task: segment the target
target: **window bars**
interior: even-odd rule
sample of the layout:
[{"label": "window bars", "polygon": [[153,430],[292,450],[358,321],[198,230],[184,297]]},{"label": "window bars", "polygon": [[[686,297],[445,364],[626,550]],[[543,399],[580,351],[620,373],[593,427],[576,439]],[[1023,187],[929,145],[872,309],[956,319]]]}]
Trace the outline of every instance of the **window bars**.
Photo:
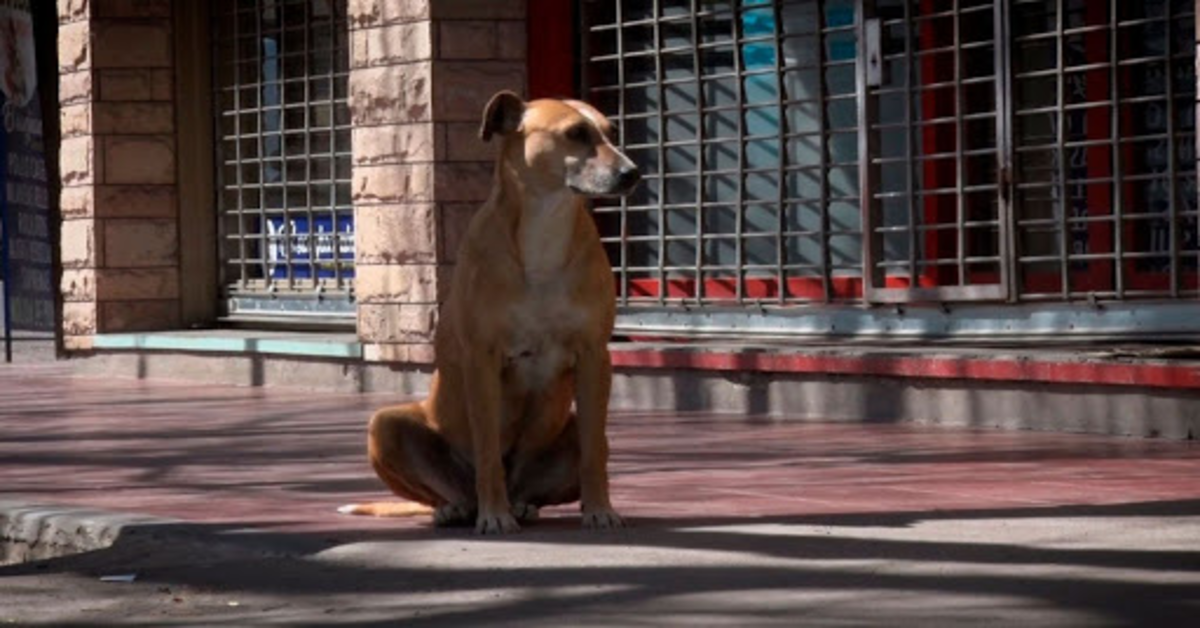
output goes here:
[{"label": "window bars", "polygon": [[350,191],[351,165],[346,4],[343,0],[223,0],[214,6],[214,68],[222,274],[227,315],[353,315],[354,227]]},{"label": "window bars", "polygon": [[618,124],[621,145],[645,173],[645,182],[630,199],[596,207],[596,216],[619,281],[621,306],[781,306],[825,303],[1011,301],[1184,297],[1196,295],[1197,205],[1195,136],[1194,3],[1172,0],[1137,2],[1066,0],[625,0],[614,2],[582,1],[585,94]]},{"label": "window bars", "polygon": [[919,1],[881,0],[866,7],[864,33],[871,25],[879,30],[879,85],[869,87],[860,128],[868,128],[869,170],[864,180],[872,191],[863,208],[872,235],[868,251],[868,301],[958,301],[1003,299],[1005,295],[1000,248],[1004,208],[999,178],[999,105],[1004,102],[1003,60],[995,45],[1001,35],[996,3],[986,0]]},{"label": "window bars", "polygon": [[1151,0],[1140,2],[1064,0],[1018,0],[1013,3],[1013,99],[1019,289],[1022,299],[1063,300],[1091,296],[1113,299],[1196,296],[1197,209],[1195,103],[1196,99],[1194,2]]},{"label": "window bars", "polygon": [[619,205],[595,209],[620,280],[622,303],[684,301],[713,302],[756,300],[779,303],[841,300],[850,297],[861,273],[861,231],[857,179],[854,4],[849,0],[774,4],[753,0],[742,2],[660,2],[589,3],[590,97],[616,119],[624,148],[644,172],[644,182],[634,195]]}]

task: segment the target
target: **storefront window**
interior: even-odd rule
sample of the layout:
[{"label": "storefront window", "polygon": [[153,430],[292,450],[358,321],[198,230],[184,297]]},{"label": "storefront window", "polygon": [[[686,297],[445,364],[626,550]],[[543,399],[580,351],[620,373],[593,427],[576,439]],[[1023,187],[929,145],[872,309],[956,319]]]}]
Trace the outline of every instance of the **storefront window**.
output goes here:
[{"label": "storefront window", "polygon": [[220,216],[225,300],[229,316],[353,314],[354,228],[350,191],[350,124],[347,100],[348,78],[347,26],[344,0],[224,0],[215,7],[215,43],[218,167],[220,178]]},{"label": "storefront window", "polygon": [[617,121],[628,154],[648,173],[636,194],[619,205],[597,207],[597,217],[618,277],[623,305],[709,303],[780,305],[845,301],[905,303],[1181,296],[1197,294],[1195,3],[1189,1],[979,0],[623,0],[616,2],[584,1],[586,95]]}]

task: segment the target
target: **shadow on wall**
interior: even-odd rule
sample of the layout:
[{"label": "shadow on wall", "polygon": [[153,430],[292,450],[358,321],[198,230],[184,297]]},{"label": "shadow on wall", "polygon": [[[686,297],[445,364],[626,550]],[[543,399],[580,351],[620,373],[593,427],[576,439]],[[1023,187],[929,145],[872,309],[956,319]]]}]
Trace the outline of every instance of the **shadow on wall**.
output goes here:
[{"label": "shadow on wall", "polygon": [[364,393],[385,392],[408,396],[422,395],[427,392],[432,369],[424,366],[385,364],[371,364],[356,360],[321,359],[307,356],[296,357],[256,353],[252,340],[248,352],[235,354],[155,352],[110,353],[89,358],[96,365],[84,368],[83,372],[123,375],[143,379],[178,379],[212,384],[252,387],[302,388],[315,393]]},{"label": "shadow on wall", "polygon": [[[1097,386],[875,376],[805,375],[752,371],[712,371],[659,368],[646,369],[620,368],[614,373],[612,409],[623,410],[725,413],[752,423],[779,420],[831,421],[865,423],[918,423],[970,428],[1040,430],[1188,440],[1200,435],[1200,391],[1126,386]],[[241,386],[291,387],[324,392],[385,392],[414,397],[427,394],[431,368],[330,360],[290,359],[285,356],[142,353],[101,357],[93,371],[104,370],[102,374],[127,372],[141,379],[168,378]]]},{"label": "shadow on wall", "polygon": [[744,372],[726,372],[674,369],[619,369],[614,376],[613,408],[628,410],[670,410],[682,412],[714,412],[746,417],[748,421],[801,420],[870,423],[918,423],[986,429],[1021,429],[1190,440],[1200,433],[1200,392],[1142,387],[1067,385],[966,380]]}]

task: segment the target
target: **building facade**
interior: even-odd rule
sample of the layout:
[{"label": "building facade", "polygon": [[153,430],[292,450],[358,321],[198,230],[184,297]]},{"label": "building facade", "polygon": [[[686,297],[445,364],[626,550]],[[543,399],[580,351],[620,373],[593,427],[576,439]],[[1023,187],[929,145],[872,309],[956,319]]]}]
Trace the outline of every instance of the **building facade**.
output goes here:
[{"label": "building facade", "polygon": [[948,1],[785,2],[743,0],[732,2],[584,3],[585,87],[588,97],[621,120],[622,142],[651,173],[635,197],[617,207],[598,209],[621,284],[627,327],[666,334],[702,328],[713,333],[844,334],[995,337],[1072,334],[1169,334],[1188,330],[1197,289],[1195,6],[1193,2]]},{"label": "building facade", "polygon": [[[492,149],[477,138],[479,114],[496,90],[587,98],[614,119],[625,151],[643,168],[645,182],[632,197],[594,209],[618,282],[620,339],[725,338],[766,343],[816,338],[1008,341],[1109,337],[1138,341],[1194,338],[1199,331],[1195,1],[970,0],[355,0],[59,0],[63,336],[67,352],[103,351],[127,334],[219,327],[353,330],[366,363],[431,364],[432,335],[463,228],[490,188]],[[650,348],[626,359],[629,366],[651,366],[666,359]]]},{"label": "building facade", "polygon": [[67,351],[91,350],[104,334],[206,327],[226,323],[307,328],[316,325],[358,330],[367,360],[430,361],[430,335],[457,238],[474,205],[485,197],[490,173],[487,148],[473,138],[482,102],[492,91],[526,85],[524,2],[412,2],[280,1],[193,3],[179,1],[60,1],[59,51],[61,79],[64,342]]}]

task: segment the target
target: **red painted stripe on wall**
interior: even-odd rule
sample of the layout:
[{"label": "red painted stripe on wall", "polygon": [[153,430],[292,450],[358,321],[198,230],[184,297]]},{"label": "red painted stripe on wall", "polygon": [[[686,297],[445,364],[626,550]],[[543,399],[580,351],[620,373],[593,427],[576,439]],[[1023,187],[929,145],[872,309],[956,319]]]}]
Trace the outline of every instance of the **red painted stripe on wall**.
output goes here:
[{"label": "red painted stripe on wall", "polygon": [[1200,389],[1200,368],[1176,365],[1066,362],[1053,360],[971,359],[945,357],[889,357],[873,356],[853,357],[757,352],[681,351],[676,350],[616,350],[611,353],[614,366],[634,368],[657,368],[792,373],[811,373],[868,376],[1103,385],[1191,389]]}]

